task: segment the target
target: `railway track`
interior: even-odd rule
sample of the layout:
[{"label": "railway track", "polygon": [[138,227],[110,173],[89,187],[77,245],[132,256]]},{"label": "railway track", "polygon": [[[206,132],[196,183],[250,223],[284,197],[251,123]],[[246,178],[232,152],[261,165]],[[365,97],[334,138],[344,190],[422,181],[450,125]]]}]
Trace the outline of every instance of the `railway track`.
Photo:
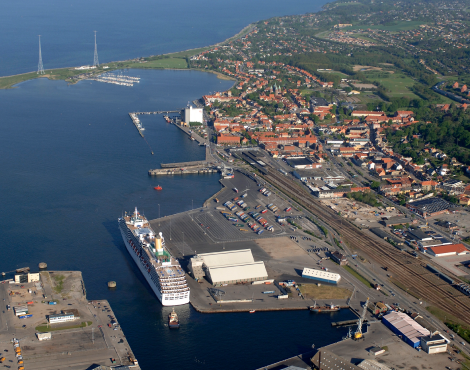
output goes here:
[{"label": "railway track", "polygon": [[263,177],[286,193],[295,196],[297,202],[314,214],[326,224],[331,227],[344,238],[352,249],[362,251],[382,266],[387,266],[394,279],[403,284],[421,298],[470,324],[470,319],[466,313],[470,311],[470,298],[464,295],[455,289],[448,291],[443,288],[452,286],[446,283],[438,284],[430,279],[436,276],[425,269],[425,265],[419,262],[415,258],[409,257],[389,244],[378,238],[376,239],[370,235],[360,230],[350,223],[344,220],[332,210],[324,206],[316,200],[304,189],[291,180],[271,169],[266,169],[268,174]]}]

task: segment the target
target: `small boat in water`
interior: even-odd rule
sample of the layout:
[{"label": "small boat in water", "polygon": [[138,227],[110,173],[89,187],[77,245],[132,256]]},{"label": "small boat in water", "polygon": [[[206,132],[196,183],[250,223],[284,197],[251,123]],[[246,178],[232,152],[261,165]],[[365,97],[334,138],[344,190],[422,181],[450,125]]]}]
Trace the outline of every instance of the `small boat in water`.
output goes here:
[{"label": "small boat in water", "polygon": [[253,310],[250,310],[249,313],[255,313],[257,311]]},{"label": "small boat in water", "polygon": [[332,304],[324,306],[317,306],[315,301],[314,306],[309,306],[310,311],[318,313],[322,313],[335,312],[340,310],[340,307]]},{"label": "small boat in water", "polygon": [[173,307],[173,310],[169,315],[168,321],[169,319],[168,325],[170,329],[178,329],[180,326],[178,317]]},{"label": "small boat in water", "polygon": [[162,190],[162,188],[159,184],[157,187],[154,187],[155,190]]}]

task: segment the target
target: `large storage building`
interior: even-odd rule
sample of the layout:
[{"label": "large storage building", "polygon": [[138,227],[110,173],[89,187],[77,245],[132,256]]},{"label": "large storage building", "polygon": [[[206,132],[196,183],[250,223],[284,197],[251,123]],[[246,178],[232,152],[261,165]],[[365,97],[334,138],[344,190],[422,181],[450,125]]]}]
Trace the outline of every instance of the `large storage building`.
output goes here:
[{"label": "large storage building", "polygon": [[408,344],[414,348],[417,348],[420,344],[420,338],[430,335],[430,331],[420,325],[410,317],[404,313],[398,312],[391,312],[383,317],[382,321],[384,324],[386,326],[396,334]]},{"label": "large storage building", "polygon": [[203,109],[201,108],[193,108],[192,106],[188,106],[190,107],[184,109],[184,122],[188,123],[193,122],[203,123]]},{"label": "large storage building", "polygon": [[324,282],[335,284],[336,284],[340,281],[341,277],[339,274],[329,272],[322,270],[317,270],[308,268],[304,268],[302,275],[303,278],[307,278],[319,281]]},{"label": "large storage building", "polygon": [[191,259],[189,266],[191,272],[196,279],[201,279],[204,275],[213,285],[218,286],[225,284],[232,284],[242,282],[248,282],[268,279],[268,275],[263,261],[255,262],[250,249],[241,250],[220,252],[199,254]]}]

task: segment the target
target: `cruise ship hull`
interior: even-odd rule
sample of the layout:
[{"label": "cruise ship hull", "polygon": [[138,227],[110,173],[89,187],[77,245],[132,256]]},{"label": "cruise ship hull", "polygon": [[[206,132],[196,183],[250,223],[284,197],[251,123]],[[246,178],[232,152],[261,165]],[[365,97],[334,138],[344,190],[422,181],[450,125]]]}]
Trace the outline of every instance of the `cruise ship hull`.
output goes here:
[{"label": "cruise ship hull", "polygon": [[153,281],[149,272],[143,265],[141,261],[138,257],[136,253],[132,248],[128,240],[125,232],[121,225],[120,229],[123,240],[129,253],[135,262],[144,277],[163,306],[174,306],[183,305],[189,303],[189,296],[182,299],[173,299],[171,300],[167,298],[165,294],[162,295],[159,289]]}]

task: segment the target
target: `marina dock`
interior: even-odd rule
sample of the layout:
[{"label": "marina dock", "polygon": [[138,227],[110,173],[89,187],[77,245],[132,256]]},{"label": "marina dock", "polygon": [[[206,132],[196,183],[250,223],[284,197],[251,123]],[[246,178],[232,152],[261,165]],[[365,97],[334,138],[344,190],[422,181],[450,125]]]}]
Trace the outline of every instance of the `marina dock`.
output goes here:
[{"label": "marina dock", "polygon": [[141,137],[145,137],[144,136],[142,132],[144,130],[138,117],[136,113],[129,113],[129,115],[131,119],[138,131]]},{"label": "marina dock", "polygon": [[131,87],[136,83],[140,83],[140,77],[124,76],[126,75],[110,73],[108,72],[109,73],[104,73],[93,77],[89,79],[91,80],[118,85]]}]

